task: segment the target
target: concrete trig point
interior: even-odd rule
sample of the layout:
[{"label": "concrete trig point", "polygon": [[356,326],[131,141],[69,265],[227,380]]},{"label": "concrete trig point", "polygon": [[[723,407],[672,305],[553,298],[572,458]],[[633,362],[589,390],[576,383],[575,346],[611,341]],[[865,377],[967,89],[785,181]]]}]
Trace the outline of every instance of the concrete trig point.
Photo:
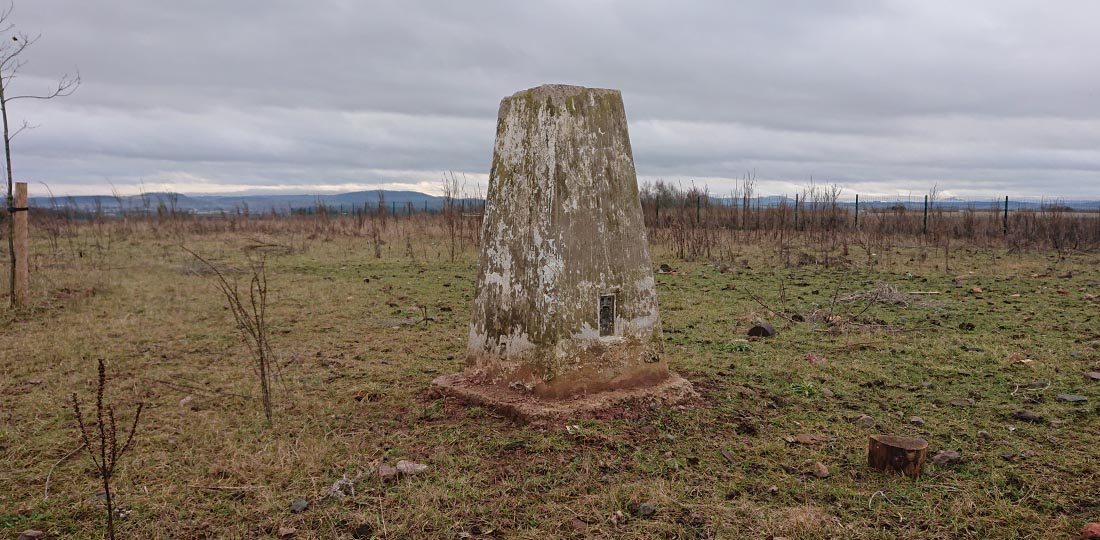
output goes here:
[{"label": "concrete trig point", "polygon": [[501,101],[483,228],[483,241],[470,327],[466,371],[438,378],[432,383],[438,390],[524,418],[556,416],[605,408],[619,401],[643,398],[675,403],[695,395],[688,382],[669,372],[662,351],[660,318],[621,92],[564,85],[543,85],[505,98]]}]

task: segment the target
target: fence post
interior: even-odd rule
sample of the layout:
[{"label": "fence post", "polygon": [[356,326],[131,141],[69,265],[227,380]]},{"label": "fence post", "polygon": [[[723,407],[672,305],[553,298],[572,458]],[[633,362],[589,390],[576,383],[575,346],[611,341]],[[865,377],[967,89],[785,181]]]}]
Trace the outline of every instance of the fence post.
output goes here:
[{"label": "fence post", "polygon": [[11,302],[13,306],[25,306],[28,301],[28,285],[29,271],[28,248],[28,201],[27,184],[22,182],[14,183],[14,196],[12,208],[8,209],[13,222],[13,234],[12,255],[13,259],[12,294]]},{"label": "fence post", "polygon": [[1009,198],[1006,194],[1005,200],[1003,218],[1003,235],[1007,236],[1008,230],[1008,214],[1009,202]]},{"label": "fence post", "polygon": [[857,231],[859,227],[859,196],[857,193],[855,196],[855,222],[854,224]]},{"label": "fence post", "polygon": [[928,206],[929,204],[928,199],[928,195],[925,195],[924,198],[923,223],[922,230],[922,234],[927,235]]}]

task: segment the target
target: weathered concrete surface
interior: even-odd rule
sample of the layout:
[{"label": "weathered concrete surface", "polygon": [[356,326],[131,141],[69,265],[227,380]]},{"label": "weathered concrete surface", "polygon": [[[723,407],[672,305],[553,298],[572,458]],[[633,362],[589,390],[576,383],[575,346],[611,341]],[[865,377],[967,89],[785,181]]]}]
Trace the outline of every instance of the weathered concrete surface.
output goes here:
[{"label": "weathered concrete surface", "polygon": [[501,101],[484,223],[482,248],[469,332],[467,367],[460,380],[441,376],[436,385],[501,387],[545,398],[562,398],[610,390],[656,385],[670,377],[662,355],[660,320],[622,97],[618,91],[559,85],[546,85],[517,93]]}]

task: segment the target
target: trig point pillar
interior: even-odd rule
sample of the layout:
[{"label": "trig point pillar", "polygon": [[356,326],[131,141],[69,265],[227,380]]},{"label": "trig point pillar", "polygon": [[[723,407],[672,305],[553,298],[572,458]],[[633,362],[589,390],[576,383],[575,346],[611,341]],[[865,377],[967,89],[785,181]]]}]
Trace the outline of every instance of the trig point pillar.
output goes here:
[{"label": "trig point pillar", "polygon": [[605,401],[609,397],[637,397],[640,392],[679,399],[693,394],[689,383],[669,373],[663,354],[658,306],[622,97],[617,90],[546,84],[502,99],[499,112],[470,329],[465,372],[436,379],[435,387],[484,403],[519,409],[522,416],[581,397]]}]

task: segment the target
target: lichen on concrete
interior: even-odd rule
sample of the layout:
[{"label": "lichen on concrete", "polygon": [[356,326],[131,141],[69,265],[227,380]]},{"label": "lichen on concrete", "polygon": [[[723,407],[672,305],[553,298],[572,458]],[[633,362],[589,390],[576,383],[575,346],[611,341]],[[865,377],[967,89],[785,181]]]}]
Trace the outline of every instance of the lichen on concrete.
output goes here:
[{"label": "lichen on concrete", "polygon": [[[667,366],[661,357],[660,322],[623,102],[619,91],[547,84],[517,93],[501,101],[490,179],[477,283],[470,324],[467,376],[484,384],[526,388],[543,397],[558,397],[655,383],[668,377]],[[599,296],[615,294],[614,333],[600,336]]]}]

